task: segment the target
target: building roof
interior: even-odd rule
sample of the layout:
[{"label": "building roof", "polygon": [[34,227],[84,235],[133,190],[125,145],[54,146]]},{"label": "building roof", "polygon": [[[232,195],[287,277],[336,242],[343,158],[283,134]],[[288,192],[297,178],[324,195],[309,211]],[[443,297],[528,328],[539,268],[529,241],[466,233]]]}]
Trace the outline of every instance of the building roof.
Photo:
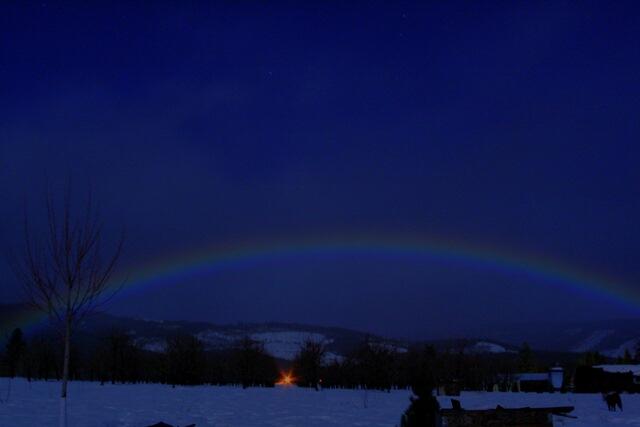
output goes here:
[{"label": "building roof", "polygon": [[616,373],[626,373],[631,372],[635,376],[640,376],[640,364],[622,364],[618,365],[596,365],[592,367],[597,368],[602,368],[605,372]]},{"label": "building roof", "polygon": [[514,378],[519,381],[548,381],[549,379],[549,374],[547,373],[518,373],[514,375]]}]

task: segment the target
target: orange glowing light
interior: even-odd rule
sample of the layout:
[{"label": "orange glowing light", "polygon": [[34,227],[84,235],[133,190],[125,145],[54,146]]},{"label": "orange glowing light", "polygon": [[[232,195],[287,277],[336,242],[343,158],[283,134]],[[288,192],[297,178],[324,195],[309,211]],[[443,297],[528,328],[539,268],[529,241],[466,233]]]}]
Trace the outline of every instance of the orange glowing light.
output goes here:
[{"label": "orange glowing light", "polygon": [[289,386],[294,384],[295,380],[291,372],[282,372],[279,380],[276,384],[278,385]]}]

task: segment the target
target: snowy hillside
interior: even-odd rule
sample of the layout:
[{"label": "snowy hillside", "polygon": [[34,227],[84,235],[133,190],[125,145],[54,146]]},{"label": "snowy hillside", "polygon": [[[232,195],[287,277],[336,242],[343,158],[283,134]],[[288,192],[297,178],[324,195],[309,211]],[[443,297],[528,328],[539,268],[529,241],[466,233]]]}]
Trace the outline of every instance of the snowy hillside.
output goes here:
[{"label": "snowy hillside", "polygon": [[635,348],[640,341],[640,319],[621,319],[619,320],[607,320],[587,322],[565,323],[553,323],[549,322],[494,325],[486,330],[476,331],[479,335],[489,337],[494,340],[519,346],[525,341],[533,348],[539,350],[582,353],[588,351],[598,351],[613,357],[623,356],[625,349],[629,349],[631,354],[635,354]]},{"label": "snowy hillside", "polygon": [[[268,353],[277,358],[290,361],[294,359],[304,342],[309,341],[318,342],[330,347],[334,339],[324,334],[314,332],[299,330],[276,330],[250,333],[247,334],[251,339],[263,343],[265,349]],[[226,333],[210,330],[206,330],[195,335],[211,348],[220,349],[224,349],[229,347],[242,338],[242,334],[234,333],[230,332]],[[329,351],[326,355],[326,360],[331,361],[337,359],[339,360],[343,356]]]},{"label": "snowy hillside", "polygon": [[609,336],[613,334],[615,331],[611,329],[606,329],[602,330],[596,330],[576,345],[571,349],[574,352],[579,352],[579,353],[593,350],[598,348],[603,341]]},{"label": "snowy hillside", "polygon": [[632,356],[634,356],[640,347],[640,338],[634,338],[624,342],[616,348],[602,351],[604,355],[615,358],[624,357],[625,353],[627,353]]},{"label": "snowy hillside", "polygon": [[[209,350],[230,348],[239,340],[247,336],[264,342],[266,349],[277,357],[290,361],[300,344],[307,338],[316,338],[326,343],[330,353],[336,357],[343,356],[367,339],[401,352],[406,351],[410,344],[420,343],[381,337],[368,333],[342,328],[308,325],[275,323],[218,325],[205,322],[169,321],[122,317],[99,313],[87,319],[78,331],[77,339],[84,340],[86,345],[95,344],[100,337],[112,331],[125,331],[133,336],[137,344],[149,351],[159,352],[164,350],[166,338],[180,333],[194,335],[203,341]],[[526,341],[534,350],[558,352],[575,352],[598,351],[610,357],[621,357],[627,349],[632,356],[640,343],[640,318],[625,320],[601,321],[585,323],[538,323],[502,324],[470,331],[466,339],[444,339],[422,341],[432,344],[439,349],[463,349],[468,353],[491,353],[496,354],[516,351]],[[0,341],[10,333],[11,329],[19,325],[20,319],[31,318],[31,314],[25,314],[25,308],[17,305],[0,305]],[[485,337],[479,340],[472,337]]]},{"label": "snowy hillside", "polygon": [[[246,337],[262,342],[269,353],[278,358],[286,360],[292,360],[303,342],[309,339],[324,343],[327,349],[326,362],[341,358],[368,339],[399,351],[406,351],[406,343],[344,328],[326,327],[309,325],[274,323],[219,325],[203,322],[167,321],[138,318],[128,318],[101,313],[89,317],[79,328],[75,337],[86,348],[97,345],[100,339],[115,331],[125,332],[132,336],[136,344],[147,351],[160,352],[165,350],[167,338],[180,334],[194,335],[203,341],[207,350],[227,350],[233,348],[236,343]],[[0,340],[18,325],[20,319],[25,318],[24,307],[0,305],[0,325],[1,329]],[[31,330],[26,330],[27,337]]]},{"label": "snowy hillside", "polygon": [[[329,345],[334,341],[332,339],[322,334],[316,333],[312,333],[301,331],[281,331],[279,332],[265,332],[252,334],[251,338],[264,344],[266,351],[275,357],[286,360],[293,360],[306,340]],[[339,356],[332,353],[330,359],[334,359]]]},{"label": "snowy hillside", "polygon": [[465,350],[466,353],[491,353],[495,354],[506,353],[514,353],[514,350],[509,350],[502,345],[490,342],[484,341],[480,341],[468,346]]}]

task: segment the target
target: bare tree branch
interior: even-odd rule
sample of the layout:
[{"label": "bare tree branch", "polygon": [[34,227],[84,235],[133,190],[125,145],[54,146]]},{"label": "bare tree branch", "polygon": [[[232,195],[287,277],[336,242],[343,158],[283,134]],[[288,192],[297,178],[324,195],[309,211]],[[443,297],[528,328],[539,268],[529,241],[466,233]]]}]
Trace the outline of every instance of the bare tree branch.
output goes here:
[{"label": "bare tree branch", "polygon": [[21,258],[13,257],[11,264],[30,304],[35,308],[47,314],[52,321],[61,327],[65,341],[65,350],[62,397],[66,397],[70,343],[70,338],[75,328],[84,317],[115,296],[125,283],[113,287],[111,280],[123,249],[125,237],[124,232],[119,237],[109,257],[105,259],[101,256],[104,241],[103,226],[93,199],[93,193],[89,191],[81,213],[75,216],[70,186],[68,182],[61,206],[57,206],[51,191],[47,189],[45,200],[45,208],[46,232],[39,236],[33,236],[26,210],[24,216],[24,252]]}]

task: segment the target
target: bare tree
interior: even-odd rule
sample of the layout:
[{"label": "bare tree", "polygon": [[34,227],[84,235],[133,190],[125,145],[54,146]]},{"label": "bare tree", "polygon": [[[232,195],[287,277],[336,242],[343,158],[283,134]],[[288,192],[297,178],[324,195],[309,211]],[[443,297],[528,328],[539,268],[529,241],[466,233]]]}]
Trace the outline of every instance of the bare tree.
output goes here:
[{"label": "bare tree", "polygon": [[26,211],[24,218],[24,253],[14,258],[14,268],[19,279],[32,306],[48,315],[52,322],[58,327],[63,336],[64,350],[61,398],[66,402],[69,373],[71,338],[75,328],[82,319],[115,294],[121,286],[114,286],[110,283],[114,270],[123,248],[124,232],[119,237],[107,257],[103,256],[104,234],[100,217],[89,191],[86,201],[76,216],[71,200],[71,192],[68,185],[61,204],[56,205],[50,190],[45,196],[46,213],[46,224],[42,233],[36,234],[32,233]]}]

